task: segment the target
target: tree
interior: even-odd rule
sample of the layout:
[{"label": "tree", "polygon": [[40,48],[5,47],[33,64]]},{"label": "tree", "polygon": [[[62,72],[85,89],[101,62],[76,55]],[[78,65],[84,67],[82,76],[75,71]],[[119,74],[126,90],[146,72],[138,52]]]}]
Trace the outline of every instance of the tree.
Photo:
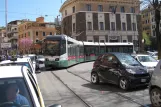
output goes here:
[{"label": "tree", "polygon": [[144,40],[144,48],[146,51],[149,50],[149,49],[151,45],[151,40],[150,36],[149,36],[144,32],[143,31],[142,36]]},{"label": "tree", "polygon": [[148,4],[148,7],[152,6],[154,8],[152,10],[156,11],[155,12],[155,17],[156,29],[155,27],[156,35],[157,48],[158,52],[158,59],[161,59],[161,41],[160,43],[161,39],[161,35],[159,29],[160,20],[160,16],[161,2],[158,0],[142,0],[142,4],[145,4],[143,6],[146,4]]},{"label": "tree", "polygon": [[30,51],[31,47],[33,43],[33,41],[29,38],[25,38],[20,40],[20,44],[19,44],[24,51],[25,49],[25,53]]}]

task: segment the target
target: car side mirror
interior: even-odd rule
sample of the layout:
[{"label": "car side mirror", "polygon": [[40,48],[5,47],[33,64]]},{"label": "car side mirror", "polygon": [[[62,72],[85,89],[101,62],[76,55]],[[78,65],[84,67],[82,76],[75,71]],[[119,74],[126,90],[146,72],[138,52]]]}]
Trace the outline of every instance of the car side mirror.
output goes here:
[{"label": "car side mirror", "polygon": [[62,106],[58,104],[55,104],[50,106],[48,107],[62,107]]}]

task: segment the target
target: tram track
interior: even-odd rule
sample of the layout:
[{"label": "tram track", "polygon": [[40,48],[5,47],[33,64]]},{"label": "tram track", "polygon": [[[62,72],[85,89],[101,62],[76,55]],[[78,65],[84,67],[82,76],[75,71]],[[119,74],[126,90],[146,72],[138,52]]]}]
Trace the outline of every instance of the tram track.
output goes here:
[{"label": "tram track", "polygon": [[75,95],[77,99],[81,101],[86,107],[93,107],[93,106],[89,104],[89,103],[84,100],[83,99],[83,98],[74,92],[68,85],[64,83],[62,79],[59,78],[61,77],[59,77],[54,73],[51,71],[52,75],[58,79],[69,91]]},{"label": "tram track", "polygon": [[[126,99],[139,105],[141,106],[139,107],[148,107],[140,103],[129,97],[118,92],[111,92],[114,93]],[[67,69],[66,69],[68,73],[69,73],[84,80],[89,83],[90,83],[92,82],[84,78],[79,75],[76,74],[72,72]]]}]

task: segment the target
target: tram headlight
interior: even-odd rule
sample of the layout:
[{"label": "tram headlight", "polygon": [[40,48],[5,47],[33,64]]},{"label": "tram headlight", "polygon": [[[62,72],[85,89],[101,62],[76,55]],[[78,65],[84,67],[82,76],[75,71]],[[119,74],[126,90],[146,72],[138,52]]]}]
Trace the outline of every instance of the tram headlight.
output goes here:
[{"label": "tram headlight", "polygon": [[55,61],[59,61],[59,58],[56,58]]}]

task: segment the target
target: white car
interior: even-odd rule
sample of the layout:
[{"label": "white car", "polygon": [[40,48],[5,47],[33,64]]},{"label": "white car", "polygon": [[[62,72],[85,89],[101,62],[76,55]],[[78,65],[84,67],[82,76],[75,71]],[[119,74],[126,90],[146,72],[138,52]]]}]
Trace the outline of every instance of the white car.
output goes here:
[{"label": "white car", "polygon": [[[45,107],[43,99],[38,85],[33,76],[31,72],[29,72],[29,68],[25,66],[0,66],[0,106],[3,107]],[[17,100],[20,98],[21,98],[21,101]],[[13,99],[10,99],[11,98]]]},{"label": "white car", "polygon": [[152,104],[152,107],[161,107],[161,60],[160,60],[155,69],[155,70],[152,75],[149,88],[150,99]]},{"label": "white car", "polygon": [[38,69],[45,68],[45,57],[43,55],[39,55],[38,54],[37,58],[36,62],[37,60],[37,65]]},{"label": "white car", "polygon": [[35,70],[32,63],[30,58],[18,58],[11,60],[7,60],[0,62],[0,66],[9,66],[13,65],[11,66],[15,65],[15,66],[19,65],[23,66],[27,66],[32,73],[34,77],[36,80],[37,82],[37,78],[36,75]]},{"label": "white car", "polygon": [[148,72],[151,73],[153,72],[155,68],[158,63],[158,61],[149,55],[139,54],[135,54],[137,55],[131,55],[140,62],[143,66],[147,68]]},{"label": "white car", "polygon": [[34,54],[29,54],[27,55],[22,56],[25,58],[26,57],[30,58],[33,64],[33,66],[36,72],[37,68],[37,63],[36,65],[37,56]]}]

